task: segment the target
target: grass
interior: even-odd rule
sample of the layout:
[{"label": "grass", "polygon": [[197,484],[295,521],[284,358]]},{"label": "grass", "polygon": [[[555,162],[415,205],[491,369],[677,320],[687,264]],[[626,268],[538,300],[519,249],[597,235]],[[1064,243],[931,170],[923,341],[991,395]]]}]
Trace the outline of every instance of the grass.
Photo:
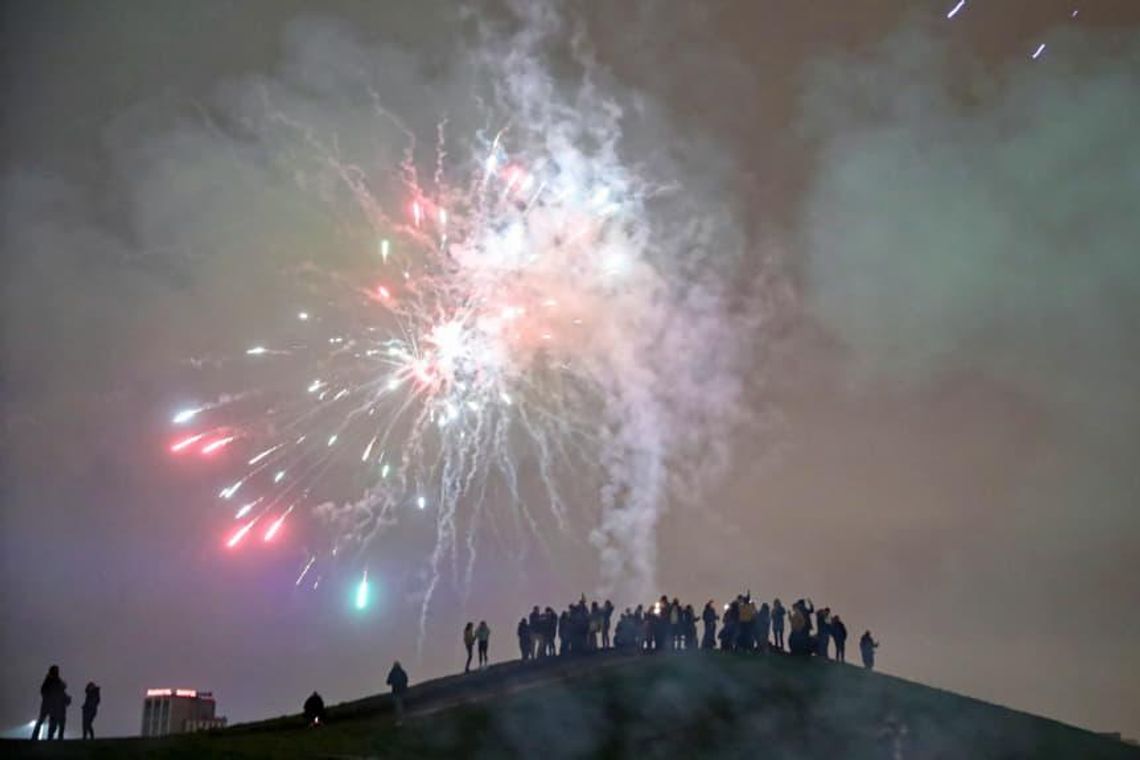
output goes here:
[{"label": "grass", "polygon": [[332,707],[328,725],[310,730],[295,716],[236,726],[219,732],[154,739],[127,739],[56,743],[4,742],[0,747],[5,757],[187,758],[210,757],[405,757],[428,758],[480,757],[597,758],[712,757],[829,758],[927,758],[1140,758],[1138,748],[1067,725],[850,666],[787,657],[696,653],[665,656],[599,655],[589,659],[532,664],[506,663],[479,674],[449,677],[412,687],[404,726],[394,725],[390,696],[381,695]]}]

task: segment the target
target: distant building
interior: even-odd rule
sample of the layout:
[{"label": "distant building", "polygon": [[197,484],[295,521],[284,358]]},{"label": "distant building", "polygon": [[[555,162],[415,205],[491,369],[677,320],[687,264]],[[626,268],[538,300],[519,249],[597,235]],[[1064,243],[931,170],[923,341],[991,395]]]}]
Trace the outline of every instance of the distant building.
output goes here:
[{"label": "distant building", "polygon": [[212,693],[188,689],[157,688],[147,690],[143,708],[142,725],[142,737],[152,737],[180,733],[187,733],[222,728],[226,725],[226,717],[215,717],[215,702]]}]

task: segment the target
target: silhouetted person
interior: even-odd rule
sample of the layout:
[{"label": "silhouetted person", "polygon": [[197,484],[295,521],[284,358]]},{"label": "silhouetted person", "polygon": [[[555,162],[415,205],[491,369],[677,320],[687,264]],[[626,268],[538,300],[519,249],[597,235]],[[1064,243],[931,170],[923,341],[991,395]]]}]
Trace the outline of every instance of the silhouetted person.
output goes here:
[{"label": "silhouetted person", "polygon": [[829,658],[830,622],[830,608],[823,608],[816,611],[816,621],[818,634],[817,639],[817,645],[818,649],[817,654],[825,659]]},{"label": "silhouetted person", "polygon": [[89,682],[85,688],[85,698],[81,707],[82,715],[82,739],[94,739],[93,723],[96,716],[101,697],[100,692],[100,688],[94,682]]},{"label": "silhouetted person", "polygon": [[530,659],[533,653],[531,639],[531,629],[525,617],[520,619],[517,629],[517,634],[521,657],[523,661]]},{"label": "silhouetted person", "polygon": [[749,594],[738,598],[738,637],[737,648],[742,651],[751,651],[754,647],[754,627],[757,611],[755,605],[751,600]]},{"label": "silhouetted person", "polygon": [[[543,615],[540,611],[538,606],[535,605],[529,615],[528,628],[530,635],[530,639],[533,651],[532,657],[540,657],[545,654],[544,650],[545,646],[544,637]],[[522,659],[529,659],[526,656]]]},{"label": "silhouetted person", "polygon": [[692,605],[685,605],[682,616],[684,629],[685,650],[692,650],[696,649],[696,641],[697,637],[696,628],[696,615]]},{"label": "silhouetted person", "polygon": [[403,670],[399,661],[395,661],[388,675],[386,683],[391,687],[396,718],[396,725],[402,724],[404,709],[403,699],[408,687],[408,677],[405,671]]},{"label": "silhouetted person", "polygon": [[862,635],[860,642],[860,649],[864,667],[869,670],[873,669],[875,657],[875,650],[879,646],[878,642],[874,641],[869,630]]},{"label": "silhouetted person", "polygon": [[325,707],[323,699],[315,690],[305,701],[303,707],[305,721],[307,726],[317,726],[325,723]]},{"label": "silhouetted person", "polygon": [[836,654],[836,660],[839,662],[845,662],[845,644],[847,636],[847,630],[845,625],[839,616],[835,615],[831,622],[830,626],[831,636],[835,644]]},{"label": "silhouetted person", "polygon": [[669,645],[672,650],[680,650],[683,631],[681,616],[682,608],[676,596],[667,608],[668,612],[667,614],[669,637]]},{"label": "silhouetted person", "polygon": [[738,598],[726,606],[723,614],[722,623],[722,629],[719,635],[722,650],[726,651],[730,651],[734,649],[738,641],[739,613],[740,602]]},{"label": "silhouetted person", "polygon": [[754,634],[761,651],[767,652],[769,648],[769,634],[771,615],[768,603],[764,601],[761,605],[757,613]]},{"label": "silhouetted person", "polygon": [[786,610],[778,598],[774,600],[772,608],[771,617],[772,630],[775,646],[782,651],[785,647],[784,636]]},{"label": "silhouetted person", "polygon": [[717,614],[712,600],[709,600],[703,609],[701,617],[704,625],[701,648],[708,650],[716,649],[716,625],[719,618]]},{"label": "silhouetted person", "polygon": [[606,600],[602,608],[602,648],[610,648],[611,644],[610,635],[612,616],[614,606],[610,600]]},{"label": "silhouetted person", "polygon": [[466,659],[464,673],[468,673],[473,654],[473,650],[475,642],[474,624],[470,621],[466,623],[463,632],[463,641],[466,651]]},{"label": "silhouetted person", "polygon": [[798,612],[802,618],[808,634],[812,634],[812,629],[811,615],[815,610],[813,602],[809,599],[805,602],[805,599],[799,599],[792,605],[793,613]]},{"label": "silhouetted person", "polygon": [[543,641],[544,647],[543,656],[553,657],[556,653],[556,647],[555,642],[559,621],[558,614],[549,606],[544,609],[542,624],[543,622]]},{"label": "silhouetted person", "polygon": [[478,644],[478,662],[480,670],[488,665],[488,652],[490,629],[485,621],[481,621],[475,632],[475,636]]},{"label": "silhouetted person", "polygon": [[[794,625],[791,633],[788,638],[789,651],[793,656],[800,657],[810,657],[816,650],[818,646],[814,638],[809,632],[806,625],[801,624]],[[793,612],[793,620],[798,621],[802,618]]]},{"label": "silhouetted person", "polygon": [[55,738],[55,733],[58,727],[59,733],[58,738],[62,739],[66,713],[66,708],[69,698],[66,693],[66,684],[60,677],[58,665],[52,665],[42,683],[40,691],[41,697],[40,713],[32,734],[32,740],[38,740],[43,721],[48,720],[48,740]]}]

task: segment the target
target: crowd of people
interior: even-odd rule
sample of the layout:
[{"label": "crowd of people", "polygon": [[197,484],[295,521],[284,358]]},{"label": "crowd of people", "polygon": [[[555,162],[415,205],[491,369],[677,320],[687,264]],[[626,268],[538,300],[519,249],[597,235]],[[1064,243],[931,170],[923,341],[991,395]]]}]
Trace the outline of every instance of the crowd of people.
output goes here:
[{"label": "crowd of people", "polygon": [[[72,701],[67,691],[67,683],[61,679],[59,665],[51,665],[40,687],[41,704],[38,718],[33,728],[32,739],[37,741],[46,720],[47,724],[47,739],[63,739],[66,722],[66,712]],[[81,707],[82,721],[82,738],[87,739],[94,739],[93,725],[101,698],[100,687],[90,681],[85,688],[85,700]]]},{"label": "crowd of people", "polygon": [[[663,595],[654,605],[625,609],[613,623],[615,608],[611,601],[587,603],[585,595],[558,614],[552,607],[534,606],[528,615],[520,619],[516,631],[521,661],[526,661],[581,654],[610,649],[629,653],[675,651],[714,650],[745,652],[784,652],[797,657],[817,657],[846,662],[847,625],[827,607],[817,608],[811,599],[799,599],[786,608],[779,598],[758,604],[747,591],[719,609],[709,599],[698,616],[693,606]],[[40,688],[41,706],[31,739],[38,739],[45,720],[48,724],[47,739],[62,739],[71,698],[56,664],[51,666]],[[488,666],[491,629],[485,621],[466,623],[461,637],[467,654],[463,673],[470,673],[472,659],[477,647],[477,667],[481,670]],[[82,707],[83,739],[94,738],[93,725],[100,701],[100,687],[88,682]],[[397,660],[388,674],[398,724],[402,720],[404,696],[408,688],[408,675]],[[313,692],[302,707],[308,725],[325,723],[325,705],[319,693]],[[864,668],[873,670],[878,643],[867,630],[858,642]],[[698,622],[704,627],[698,641]]]},{"label": "crowd of people", "polygon": [[[631,652],[703,650],[785,652],[797,656],[814,656],[846,663],[847,625],[827,607],[817,608],[811,599],[799,599],[786,608],[779,598],[757,603],[747,591],[718,610],[712,599],[706,603],[698,616],[694,607],[663,595],[654,605],[624,609],[613,623],[615,608],[611,601],[588,603],[584,595],[560,613],[549,607],[534,606],[528,616],[520,619],[516,631],[522,661],[609,649]],[[872,669],[878,644],[867,630],[859,641],[864,668]],[[484,646],[489,635],[485,622],[479,625],[486,635],[480,639],[480,667],[484,667]],[[471,655],[471,622],[464,633],[469,667]],[[698,640],[698,623],[704,627]]]}]

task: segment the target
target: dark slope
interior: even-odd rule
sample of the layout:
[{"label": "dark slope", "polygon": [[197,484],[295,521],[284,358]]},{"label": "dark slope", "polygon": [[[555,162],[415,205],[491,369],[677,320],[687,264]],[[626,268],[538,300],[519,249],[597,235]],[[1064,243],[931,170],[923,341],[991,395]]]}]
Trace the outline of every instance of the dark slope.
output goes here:
[{"label": "dark slope", "polygon": [[540,757],[546,760],[565,757],[872,758],[1140,758],[1140,749],[1053,721],[857,668],[812,660],[798,662],[786,657],[704,654],[627,657],[607,654],[580,661],[499,665],[483,673],[440,679],[411,688],[406,725],[393,726],[390,700],[386,694],[332,707],[329,726],[305,730],[296,716],[234,727],[214,734],[154,740],[129,739],[55,745],[7,742],[0,746],[4,756],[53,757]]}]

